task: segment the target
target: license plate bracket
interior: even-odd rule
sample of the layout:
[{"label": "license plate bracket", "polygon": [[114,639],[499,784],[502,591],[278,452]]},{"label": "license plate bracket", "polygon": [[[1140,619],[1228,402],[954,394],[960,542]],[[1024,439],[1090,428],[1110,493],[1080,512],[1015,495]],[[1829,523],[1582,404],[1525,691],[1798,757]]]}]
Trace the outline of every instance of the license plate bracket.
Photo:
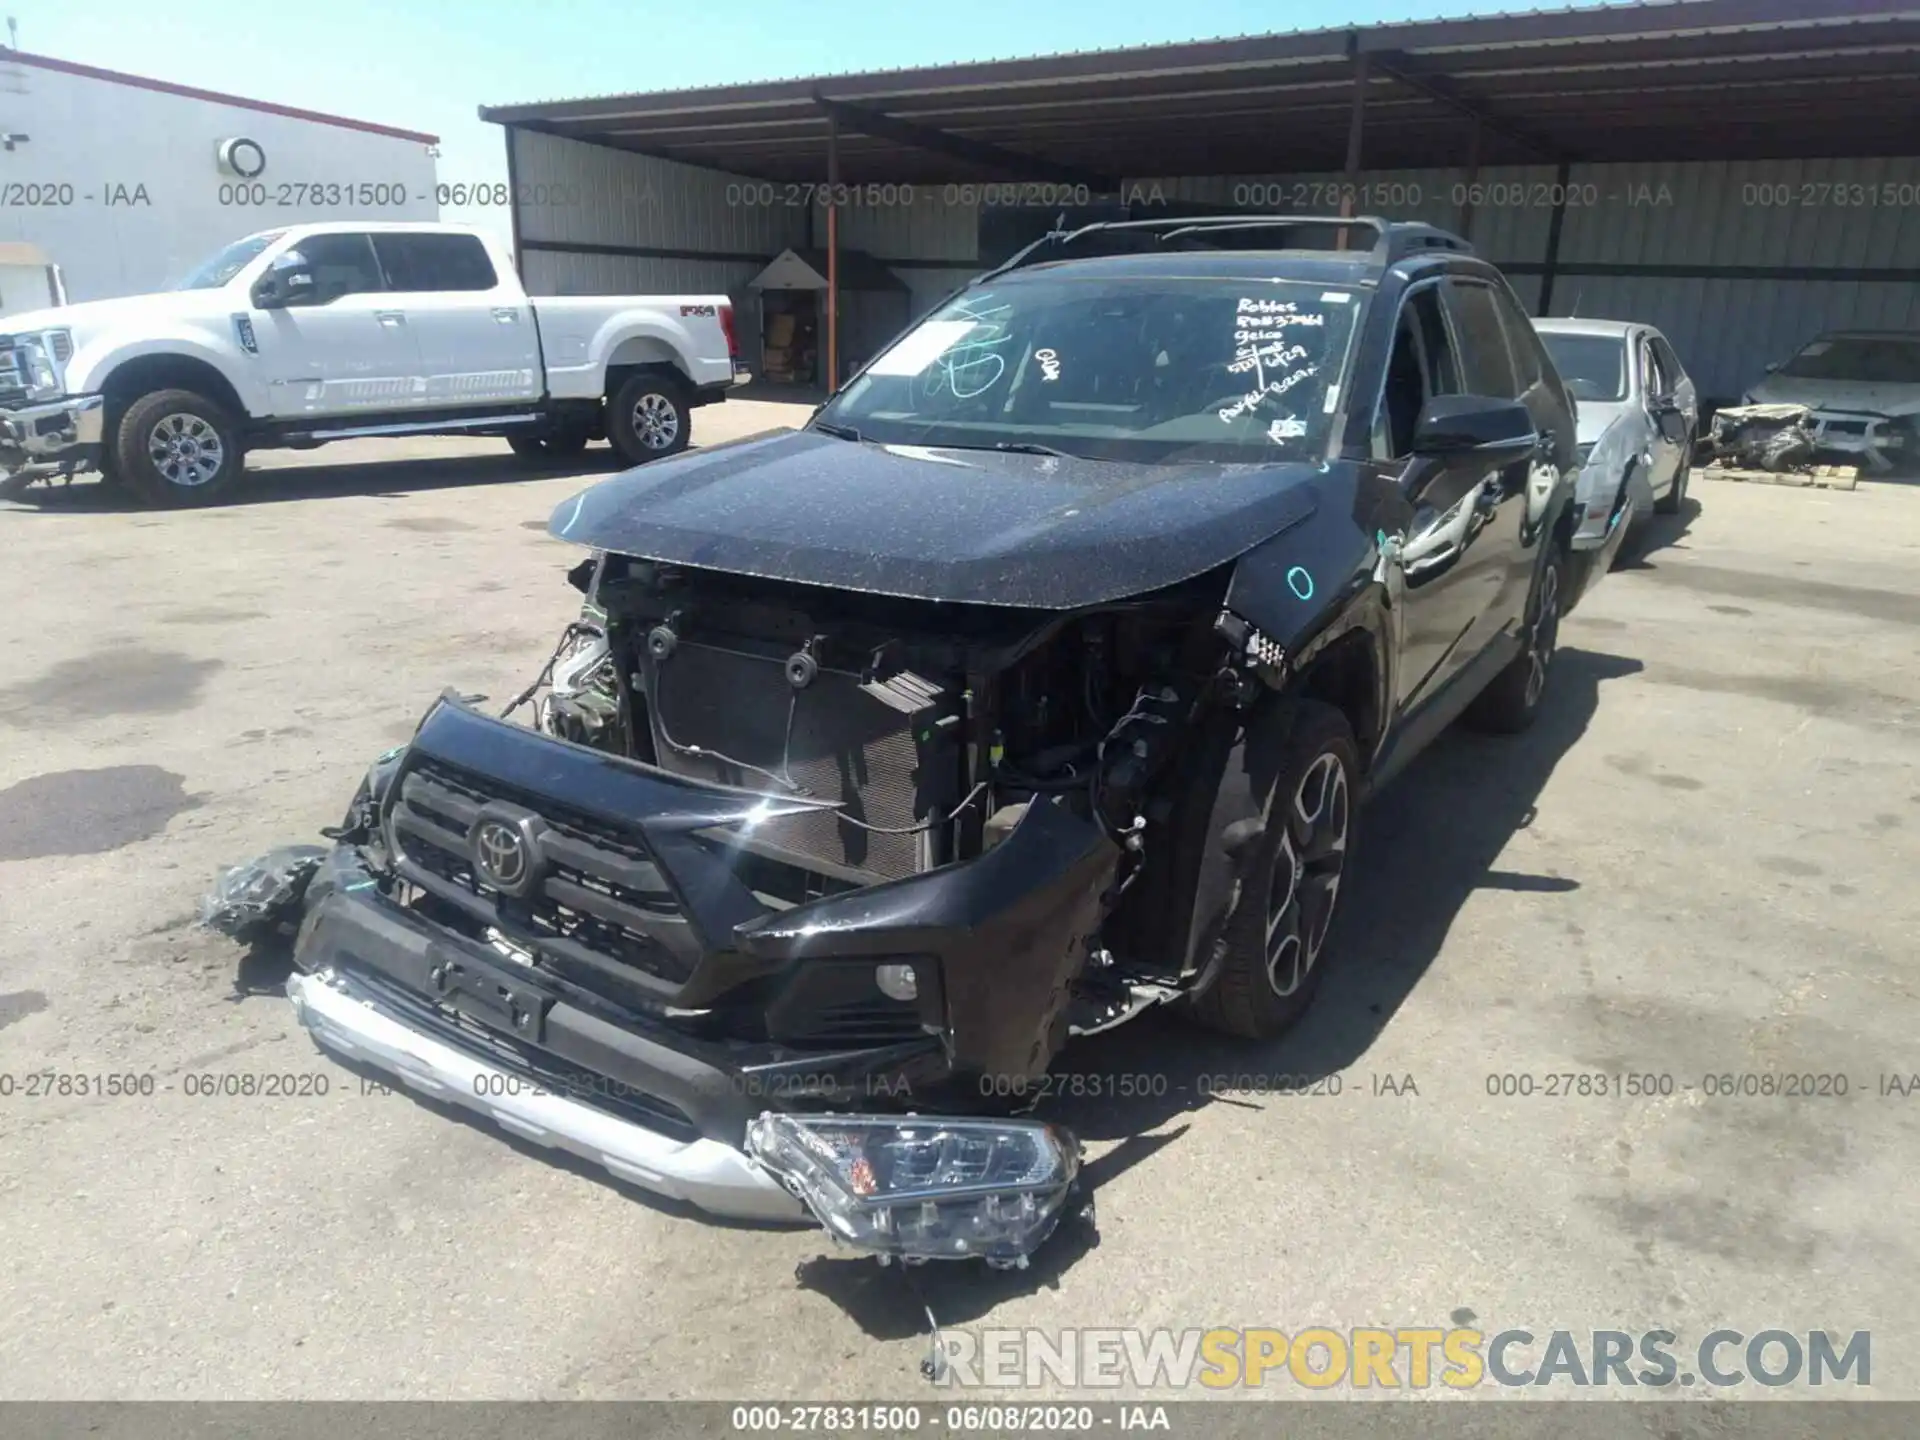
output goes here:
[{"label": "license plate bracket", "polygon": [[497,967],[442,946],[430,947],[427,980],[435,998],[468,1018],[535,1045],[544,1041],[546,1017],[554,1001],[538,987],[527,983]]}]

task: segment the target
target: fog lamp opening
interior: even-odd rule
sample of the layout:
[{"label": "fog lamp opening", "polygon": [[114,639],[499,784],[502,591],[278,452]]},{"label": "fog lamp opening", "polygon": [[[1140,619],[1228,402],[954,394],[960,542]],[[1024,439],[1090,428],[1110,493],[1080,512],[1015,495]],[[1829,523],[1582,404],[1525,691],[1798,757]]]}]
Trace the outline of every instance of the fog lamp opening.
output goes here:
[{"label": "fog lamp opening", "polygon": [[748,1125],[746,1153],[790,1188],[837,1241],[903,1262],[977,1258],[997,1267],[1025,1267],[1029,1255],[1054,1232],[1076,1192],[1081,1147],[1069,1131],[1041,1122],[922,1116],[795,1116],[765,1112]]},{"label": "fog lamp opening", "polygon": [[880,991],[889,998],[901,1002],[912,1002],[918,998],[918,981],[913,967],[907,964],[889,963],[880,965],[875,970],[875,982]]}]

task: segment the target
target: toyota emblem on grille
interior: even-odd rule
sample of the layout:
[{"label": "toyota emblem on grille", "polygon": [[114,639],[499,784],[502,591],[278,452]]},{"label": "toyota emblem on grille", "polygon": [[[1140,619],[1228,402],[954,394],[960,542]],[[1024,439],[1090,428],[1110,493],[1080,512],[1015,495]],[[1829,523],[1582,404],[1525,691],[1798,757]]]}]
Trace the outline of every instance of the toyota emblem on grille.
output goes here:
[{"label": "toyota emblem on grille", "polygon": [[529,867],[528,846],[516,828],[500,819],[485,819],[475,830],[473,843],[474,861],[483,879],[500,889],[510,890],[520,885],[526,878]]}]

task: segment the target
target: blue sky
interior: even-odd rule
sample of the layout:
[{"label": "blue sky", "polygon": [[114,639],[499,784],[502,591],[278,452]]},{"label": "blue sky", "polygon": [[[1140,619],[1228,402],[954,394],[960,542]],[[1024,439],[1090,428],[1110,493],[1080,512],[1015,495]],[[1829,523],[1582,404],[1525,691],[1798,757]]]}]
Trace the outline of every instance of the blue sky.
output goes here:
[{"label": "blue sky", "polygon": [[[285,6],[262,0],[5,0],[0,12],[17,18],[21,50],[441,135],[441,182],[502,181],[506,172],[500,131],[476,118],[476,106],[1288,30],[1530,8],[1484,0],[1350,0],[1340,5],[1294,0],[983,0],[954,5],[848,0],[617,3],[613,0],[518,0],[341,0]],[[477,220],[479,215],[447,213],[443,218]]]}]

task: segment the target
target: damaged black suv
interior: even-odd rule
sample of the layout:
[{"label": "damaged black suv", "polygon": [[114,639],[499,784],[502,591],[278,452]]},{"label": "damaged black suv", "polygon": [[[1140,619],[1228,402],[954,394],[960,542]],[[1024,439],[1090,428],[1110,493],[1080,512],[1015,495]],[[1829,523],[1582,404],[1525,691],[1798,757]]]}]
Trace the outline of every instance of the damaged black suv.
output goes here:
[{"label": "damaged black suv", "polygon": [[298,906],[293,1004],[319,1042],[650,1188],[734,1216],[818,1215],[842,1239],[911,1258],[972,1254],[1013,1263],[1054,1223],[1078,1163],[1071,1136],[992,1113],[1068,1041],[1169,1002],[1229,1036],[1272,1037],[1302,1013],[1320,975],[1363,800],[1457,715],[1513,732],[1540,706],[1560,618],[1583,586],[1570,552],[1573,406],[1502,275],[1444,231],[1365,218],[1235,217],[1101,225],[1054,233],[971,284],[874,360],[801,430],[690,453],[600,483],[555,511],[551,532],[592,552],[574,573],[588,604],[529,693],[532,725],[492,717],[450,693],[431,708],[410,744],[375,763],[329,849],[227,877],[228,918]]}]

